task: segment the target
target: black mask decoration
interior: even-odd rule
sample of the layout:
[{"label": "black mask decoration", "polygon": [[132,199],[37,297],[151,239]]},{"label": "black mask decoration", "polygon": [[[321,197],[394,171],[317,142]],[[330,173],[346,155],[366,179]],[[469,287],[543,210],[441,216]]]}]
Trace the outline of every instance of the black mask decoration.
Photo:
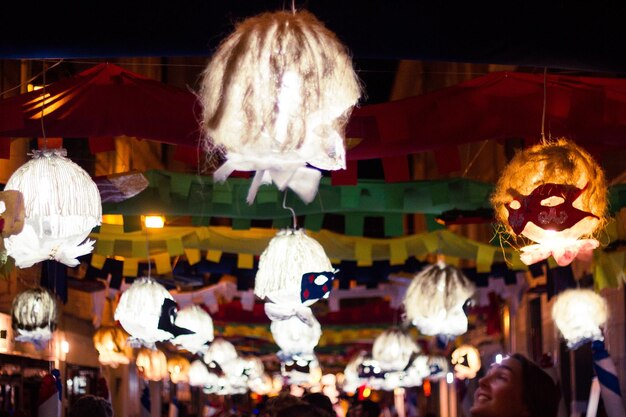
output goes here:
[{"label": "black mask decoration", "polygon": [[182,335],[187,335],[196,333],[191,330],[180,327],[174,324],[177,316],[177,306],[175,301],[166,297],[162,305],[161,313],[158,324],[158,329],[163,330],[170,333],[175,337]]}]

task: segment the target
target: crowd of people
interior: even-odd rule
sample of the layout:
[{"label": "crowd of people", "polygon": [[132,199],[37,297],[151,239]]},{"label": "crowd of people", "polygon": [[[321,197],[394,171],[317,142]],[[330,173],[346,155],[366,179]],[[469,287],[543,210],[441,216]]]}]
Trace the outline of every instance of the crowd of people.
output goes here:
[{"label": "crowd of people", "polygon": [[[471,417],[556,417],[560,399],[560,392],[554,380],[536,364],[520,354],[513,354],[498,364],[494,364],[479,381],[478,388],[474,393],[473,404],[470,410]],[[310,393],[300,397],[286,394],[270,398],[262,404],[258,413],[258,417],[336,417],[336,412],[330,399],[322,393]],[[91,395],[86,395],[77,400],[70,410],[67,417],[113,417],[113,411],[110,403],[105,399]],[[353,402],[347,411],[346,417],[380,417],[382,410],[376,402],[366,399]]]}]

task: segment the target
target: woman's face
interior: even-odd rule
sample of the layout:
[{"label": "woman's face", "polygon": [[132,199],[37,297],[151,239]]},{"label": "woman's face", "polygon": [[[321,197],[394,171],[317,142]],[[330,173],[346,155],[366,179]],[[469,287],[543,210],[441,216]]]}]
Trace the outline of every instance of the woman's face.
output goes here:
[{"label": "woman's face", "polygon": [[523,403],[522,391],[523,387],[522,366],[520,362],[512,358],[506,358],[502,363],[493,365],[487,374],[479,380],[479,386],[474,395],[474,403],[470,410],[471,417],[519,417],[528,416],[527,406]]}]

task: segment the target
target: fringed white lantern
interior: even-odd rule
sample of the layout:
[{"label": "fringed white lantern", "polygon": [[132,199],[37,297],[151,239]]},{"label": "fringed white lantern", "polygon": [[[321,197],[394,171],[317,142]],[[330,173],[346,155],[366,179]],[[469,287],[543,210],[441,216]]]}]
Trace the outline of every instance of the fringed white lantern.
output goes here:
[{"label": "fringed white lantern", "polygon": [[343,381],[342,388],[344,392],[352,393],[356,392],[358,388],[367,381],[360,376],[360,370],[363,364],[365,358],[366,352],[361,352],[350,359],[344,370],[344,376]]},{"label": "fringed white lantern", "polygon": [[451,353],[451,362],[453,366],[455,376],[459,379],[474,379],[481,367],[481,361],[478,349],[470,345],[461,345]]},{"label": "fringed white lantern", "polygon": [[171,382],[176,384],[182,382],[188,382],[189,377],[190,363],[187,359],[181,356],[175,356],[168,359],[167,362],[167,366],[170,377]]},{"label": "fringed white lantern", "polygon": [[127,343],[128,335],[124,330],[118,327],[108,326],[101,327],[95,332],[93,337],[94,345],[99,354],[98,360],[100,364],[114,368],[121,364],[129,364],[132,353],[132,347]]},{"label": "fringed white lantern", "polygon": [[[598,247],[600,243],[592,236],[607,223],[608,194],[605,176],[601,168],[587,151],[568,140],[561,138],[536,145],[517,153],[504,169],[491,198],[497,220],[501,223],[507,235],[526,238],[521,240],[526,246],[522,247],[520,258],[525,264],[530,265],[552,256],[560,267],[568,265],[581,253],[590,258],[592,250]],[[528,239],[537,244],[527,245]]]},{"label": "fringed white lantern", "polygon": [[206,365],[202,360],[196,360],[191,363],[188,374],[188,379],[189,385],[194,386],[203,386],[211,383],[212,379],[217,380],[217,375],[213,373],[210,373]]},{"label": "fringed white lantern", "polygon": [[372,349],[372,358],[379,363],[380,367],[386,371],[399,371],[405,369],[414,355],[418,354],[421,350],[417,344],[410,336],[398,329],[389,329],[380,334],[375,340]]},{"label": "fringed white lantern", "polygon": [[179,346],[193,354],[200,353],[204,353],[208,347],[206,344],[214,339],[214,329],[212,319],[208,313],[198,305],[192,305],[179,310],[175,322],[176,326],[190,330],[194,332],[193,334],[182,334],[175,337],[172,341],[175,345]]},{"label": "fringed white lantern", "polygon": [[238,358],[238,354],[233,344],[222,338],[216,338],[209,346],[204,356],[204,362],[207,364],[214,362],[223,369],[231,362]]},{"label": "fringed white lantern", "polygon": [[281,391],[283,386],[282,378],[279,374],[273,377],[265,373],[259,378],[256,378],[250,381],[248,386],[251,391],[259,395],[274,396],[278,395]]},{"label": "fringed white lantern", "polygon": [[79,264],[77,257],[90,253],[93,249],[93,242],[87,238],[92,229],[101,223],[102,213],[101,201],[98,188],[89,175],[80,167],[65,157],[67,152],[63,149],[33,150],[33,158],[15,171],[6,184],[5,190],[17,190],[23,194],[25,207],[25,222],[22,232],[4,239],[7,252],[15,261],[18,267],[27,268],[38,262],[53,259],[72,267]]},{"label": "fringed white lantern", "polygon": [[332,288],[332,280],[334,276],[334,269],[322,246],[314,239],[306,235],[304,230],[285,229],[278,232],[260,256],[258,271],[255,278],[255,294],[262,299],[267,297],[270,301],[281,306],[308,306],[321,298],[327,298]]},{"label": "fringed white lantern", "polygon": [[330,31],[309,12],[281,12],[265,13],[245,20],[218,48],[204,72],[200,98],[204,108],[203,121],[206,137],[205,147],[211,151],[217,148],[225,153],[227,162],[214,173],[215,180],[224,180],[234,171],[257,171],[247,199],[251,204],[261,183],[274,182],[280,190],[290,187],[307,203],[313,201],[321,175],[319,171],[306,167],[307,163],[318,168],[328,170],[345,169],[344,129],[352,108],[360,97],[360,85],[346,49]]},{"label": "fringed white lantern", "polygon": [[31,343],[39,350],[43,349],[50,339],[57,326],[57,307],[55,298],[49,291],[43,288],[31,288],[17,295],[13,301],[11,314],[12,318],[12,327],[16,335],[15,340],[21,342],[27,342]]},{"label": "fringed white lantern", "polygon": [[137,356],[136,363],[137,368],[142,378],[149,381],[159,381],[165,379],[168,374],[167,359],[164,353],[159,350],[144,349],[140,350]]},{"label": "fringed white lantern", "polygon": [[281,362],[281,374],[288,379],[289,384],[299,385],[312,383],[319,375],[321,378],[321,371],[316,371],[320,366],[317,357],[312,353],[294,355],[287,359]]},{"label": "fringed white lantern", "polygon": [[[115,312],[114,317],[131,336],[131,344],[153,347],[155,342],[168,340],[174,337],[171,327],[175,318],[175,311],[171,311],[175,306],[175,301],[167,289],[151,278],[139,278],[121,295],[120,300]],[[167,322],[167,326],[163,326],[164,322]]]},{"label": "fringed white lantern", "polygon": [[586,342],[597,340],[603,340],[602,327],[606,324],[608,317],[608,308],[606,300],[600,295],[589,289],[582,289],[578,288],[565,290],[557,296],[552,309],[552,318],[565,339],[569,348],[574,349]]},{"label": "fringed white lantern", "polygon": [[281,350],[278,355],[283,359],[294,355],[308,353],[313,353],[315,347],[318,343],[322,333],[321,326],[314,316],[311,315],[312,320],[310,324],[306,324],[296,317],[292,317],[286,320],[274,321],[270,324],[270,329],[275,342]]},{"label": "fringed white lantern", "polygon": [[430,368],[428,362],[428,357],[424,355],[417,355],[409,365],[403,372],[401,377],[400,386],[406,388],[410,387],[421,386],[425,378],[429,377],[431,373]]},{"label": "fringed white lantern", "polygon": [[468,324],[467,317],[463,309],[464,304],[475,292],[475,285],[465,277],[460,270],[440,262],[436,264],[429,266],[415,276],[408,288],[404,301],[404,305],[407,318],[419,329],[422,334],[429,335],[456,336],[466,332]]},{"label": "fringed white lantern", "polygon": [[442,356],[436,356],[430,355],[432,356],[428,356],[427,363],[430,370],[430,379],[438,379],[445,378],[450,369],[449,362],[447,358]]}]

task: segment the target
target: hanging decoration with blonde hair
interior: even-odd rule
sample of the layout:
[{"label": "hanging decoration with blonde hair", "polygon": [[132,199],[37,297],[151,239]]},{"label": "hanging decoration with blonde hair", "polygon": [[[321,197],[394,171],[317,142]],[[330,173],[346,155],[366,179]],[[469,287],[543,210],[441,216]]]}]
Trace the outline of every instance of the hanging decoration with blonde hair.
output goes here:
[{"label": "hanging decoration with blonde hair", "polygon": [[12,327],[16,333],[15,340],[19,342],[27,342],[31,343],[39,350],[43,349],[47,344],[56,328],[57,324],[57,307],[55,298],[49,291],[43,288],[32,288],[20,293],[14,298],[11,311]]},{"label": "hanging decoration with blonde hair", "polygon": [[216,180],[223,181],[234,171],[256,171],[246,200],[251,205],[261,184],[273,182],[282,191],[288,186],[307,204],[314,199],[321,175],[319,171],[306,165],[325,170],[345,169],[344,130],[351,111],[361,95],[361,88],[345,46],[311,13],[296,10],[265,13],[249,18],[237,25],[236,29],[218,48],[204,72],[200,95],[203,108],[203,124],[206,136],[204,145],[209,152],[217,150],[224,153],[227,161],[213,174]]},{"label": "hanging decoration with blonde hair", "polygon": [[378,336],[374,341],[372,348],[372,359],[378,363],[383,371],[399,371],[405,369],[413,359],[421,350],[417,344],[408,334],[397,328],[393,328],[385,331]]},{"label": "hanging decoration with blonde hair", "polygon": [[606,323],[608,318],[608,308],[606,300],[600,295],[589,289],[584,289],[579,288],[565,290],[557,295],[552,308],[552,317],[557,327],[567,342],[567,346],[571,349],[575,349],[586,342],[599,340],[603,341],[602,328]]},{"label": "hanging decoration with blonde hair", "polygon": [[503,225],[505,231],[515,237],[524,238],[536,243],[521,248],[520,258],[525,264],[530,265],[553,256],[559,266],[567,266],[579,255],[589,257],[591,253],[600,243],[592,236],[606,224],[607,208],[607,185],[603,171],[587,151],[568,140],[562,138],[544,142],[517,153],[504,170],[497,184],[491,199],[497,220]]},{"label": "hanging decoration with blonde hair", "polygon": [[25,222],[21,232],[3,239],[8,255],[15,260],[16,267],[26,268],[45,260],[54,260],[72,267],[79,265],[78,257],[90,253],[93,249],[93,242],[88,237],[93,228],[101,223],[102,213],[101,201],[98,188],[87,172],[66,157],[66,149],[33,150],[33,158],[15,171],[6,184],[5,190],[17,190],[23,194],[25,213]]},{"label": "hanging decoration with blonde hair", "polygon": [[473,295],[475,291],[475,286],[461,271],[440,261],[433,265],[429,266],[415,276],[408,288],[404,301],[406,316],[418,329],[424,335],[436,335],[447,338],[467,333],[468,322],[467,317],[463,308],[465,304]]},{"label": "hanging decoration with blonde hair", "polygon": [[167,359],[165,355],[162,351],[143,348],[141,348],[137,356],[136,363],[137,369],[143,379],[150,381],[159,381],[165,379],[168,374]]}]

